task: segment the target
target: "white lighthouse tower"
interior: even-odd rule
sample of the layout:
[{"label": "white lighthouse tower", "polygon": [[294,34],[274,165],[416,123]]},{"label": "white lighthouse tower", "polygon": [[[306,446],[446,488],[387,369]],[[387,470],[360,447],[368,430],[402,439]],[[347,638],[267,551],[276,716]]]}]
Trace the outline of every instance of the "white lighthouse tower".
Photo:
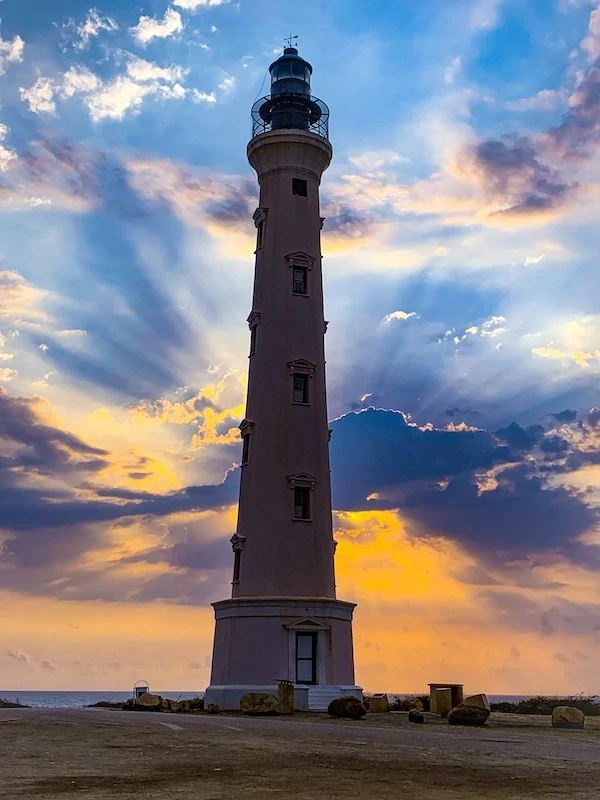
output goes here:
[{"label": "white lighthouse tower", "polygon": [[241,696],[248,692],[276,692],[278,679],[294,682],[299,704],[304,697],[310,710],[324,710],[332,698],[345,694],[363,695],[354,678],[352,627],[354,604],[336,599],[325,372],[324,341],[326,326],[324,319],[320,237],[321,226],[319,191],[321,179],[333,156],[328,136],[329,108],[311,95],[311,67],[291,45],[271,66],[271,94],[257,102],[252,109],[253,133],[247,155],[258,176],[261,197],[255,214],[257,241],[253,303],[250,317],[250,360],[246,417],[241,426],[243,449],[237,532],[232,539],[234,558],[232,598],[214,603],[216,623],[211,680],[205,699],[223,709],[238,709]]}]

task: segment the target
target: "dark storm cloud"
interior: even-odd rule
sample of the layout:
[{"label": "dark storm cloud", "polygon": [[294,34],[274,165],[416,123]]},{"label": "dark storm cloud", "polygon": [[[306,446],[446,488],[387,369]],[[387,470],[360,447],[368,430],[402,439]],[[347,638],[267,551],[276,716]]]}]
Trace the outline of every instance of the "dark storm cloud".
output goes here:
[{"label": "dark storm cloud", "polygon": [[506,198],[509,207],[495,214],[527,214],[554,209],[564,204],[578,185],[564,180],[557,171],[542,163],[537,149],[526,136],[503,141],[491,139],[480,142],[473,150],[474,163],[478,167],[483,185],[490,194]]},{"label": "dark storm cloud", "polygon": [[[600,143],[600,60],[583,72],[569,101],[569,110],[565,113],[562,123],[540,137],[519,136],[485,140],[476,145],[471,152],[474,166],[478,170],[481,182],[490,195],[502,198],[505,208],[495,214],[531,214],[557,209],[569,202],[581,185],[569,179],[569,162],[590,160],[595,154]],[[550,163],[559,164],[558,168],[551,167]]]},{"label": "dark storm cloud", "polygon": [[373,507],[366,502],[367,495],[401,484],[417,481],[438,481],[467,471],[489,469],[496,464],[517,461],[510,448],[501,444],[485,431],[464,431],[456,432],[440,429],[421,429],[409,423],[403,413],[371,408],[361,412],[349,414],[332,423],[333,435],[331,444],[332,474],[332,485],[336,507],[344,510]]},{"label": "dark storm cloud", "polygon": [[589,70],[582,75],[580,82],[570,100],[570,110],[565,114],[562,124],[550,131],[549,136],[553,145],[562,156],[567,159],[587,159],[593,156],[595,147],[600,143],[600,60],[594,63]]},{"label": "dark storm cloud", "polygon": [[371,215],[343,205],[327,204],[326,200],[323,209],[325,221],[323,230],[325,237],[339,239],[357,239],[365,237],[372,233],[375,227],[375,221]]},{"label": "dark storm cloud", "polygon": [[578,411],[570,409],[566,409],[558,413],[551,415],[554,420],[558,423],[569,423],[573,422],[577,419]]},{"label": "dark storm cloud", "polygon": [[469,474],[464,474],[452,479],[446,487],[428,487],[414,491],[402,502],[401,509],[421,532],[447,536],[466,545],[472,551],[483,555],[497,553],[499,557],[509,558],[541,550],[554,550],[575,556],[581,549],[577,542],[578,537],[592,529],[600,519],[597,511],[586,505],[583,494],[563,488],[547,488],[539,477],[527,475],[525,468],[507,469],[497,477],[498,484],[496,488],[481,492]]},{"label": "dark storm cloud", "polygon": [[203,571],[225,569],[231,566],[231,549],[220,540],[217,542],[213,541],[199,542],[179,542],[167,547],[159,547],[122,559],[120,563],[165,563],[173,567],[177,567]]},{"label": "dark storm cloud", "polygon": [[4,475],[6,483],[11,475],[15,475],[17,470],[33,471],[46,474],[70,472],[76,470],[91,472],[98,471],[109,464],[104,457],[108,456],[108,452],[102,449],[89,446],[76,436],[41,422],[36,407],[36,400],[10,396],[0,387],[0,438],[11,444],[10,455],[4,455],[0,461],[0,486]]},{"label": "dark storm cloud", "polygon": [[224,199],[208,203],[204,208],[204,213],[208,218],[226,227],[243,228],[251,230],[253,226],[252,215],[258,201],[258,195],[256,182],[248,180],[242,180],[239,185],[227,186],[227,195]]},{"label": "dark storm cloud", "polygon": [[230,472],[223,484],[212,486],[191,486],[179,491],[164,495],[129,492],[125,490],[97,490],[98,498],[127,499],[131,502],[111,502],[103,500],[89,500],[65,499],[61,502],[49,500],[42,491],[36,495],[31,491],[17,490],[5,494],[5,501],[0,509],[0,527],[15,531],[42,530],[46,528],[71,527],[84,523],[109,522],[125,517],[166,516],[185,511],[196,511],[229,506],[237,501],[238,472]]},{"label": "dark storm cloud", "polygon": [[[580,537],[594,528],[600,520],[599,511],[587,503],[585,492],[548,485],[544,478],[555,463],[557,472],[567,471],[569,459],[578,457],[579,451],[570,452],[569,442],[554,431],[535,426],[525,429],[515,423],[492,434],[485,431],[462,429],[448,430],[411,426],[400,413],[370,409],[365,412],[350,414],[332,424],[332,486],[335,507],[348,510],[398,508],[409,532],[419,535],[444,536],[459,542],[480,556],[504,561],[534,552],[548,551],[567,554],[577,561],[594,560],[596,551],[579,543]],[[582,454],[588,464],[600,454],[591,449]],[[493,466],[495,477],[485,475]]]}]

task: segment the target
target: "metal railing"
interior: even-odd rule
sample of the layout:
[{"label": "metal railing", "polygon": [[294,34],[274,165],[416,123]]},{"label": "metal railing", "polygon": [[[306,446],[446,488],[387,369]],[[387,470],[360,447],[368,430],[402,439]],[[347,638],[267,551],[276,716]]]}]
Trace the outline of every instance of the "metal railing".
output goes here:
[{"label": "metal railing", "polygon": [[283,94],[266,96],[256,101],[252,109],[252,137],[275,130],[292,129],[306,130],[327,139],[329,138],[329,108],[323,101],[315,97],[299,94]]}]

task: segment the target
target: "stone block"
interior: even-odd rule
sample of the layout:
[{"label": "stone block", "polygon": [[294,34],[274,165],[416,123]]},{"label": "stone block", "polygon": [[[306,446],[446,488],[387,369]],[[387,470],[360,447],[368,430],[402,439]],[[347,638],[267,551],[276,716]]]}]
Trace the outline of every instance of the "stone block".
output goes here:
[{"label": "stone block", "polygon": [[477,694],[466,698],[462,701],[461,705],[466,706],[470,706],[482,708],[491,713],[491,708],[487,696],[484,694]]}]

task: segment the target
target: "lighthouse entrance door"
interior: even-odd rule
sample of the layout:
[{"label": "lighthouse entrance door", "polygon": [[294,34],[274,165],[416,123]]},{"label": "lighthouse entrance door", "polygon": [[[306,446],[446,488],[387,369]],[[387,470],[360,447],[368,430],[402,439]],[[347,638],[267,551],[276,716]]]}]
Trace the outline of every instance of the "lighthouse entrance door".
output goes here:
[{"label": "lighthouse entrance door", "polygon": [[301,684],[315,685],[317,682],[317,651],[318,633],[312,633],[298,632],[296,635],[296,683]]}]

